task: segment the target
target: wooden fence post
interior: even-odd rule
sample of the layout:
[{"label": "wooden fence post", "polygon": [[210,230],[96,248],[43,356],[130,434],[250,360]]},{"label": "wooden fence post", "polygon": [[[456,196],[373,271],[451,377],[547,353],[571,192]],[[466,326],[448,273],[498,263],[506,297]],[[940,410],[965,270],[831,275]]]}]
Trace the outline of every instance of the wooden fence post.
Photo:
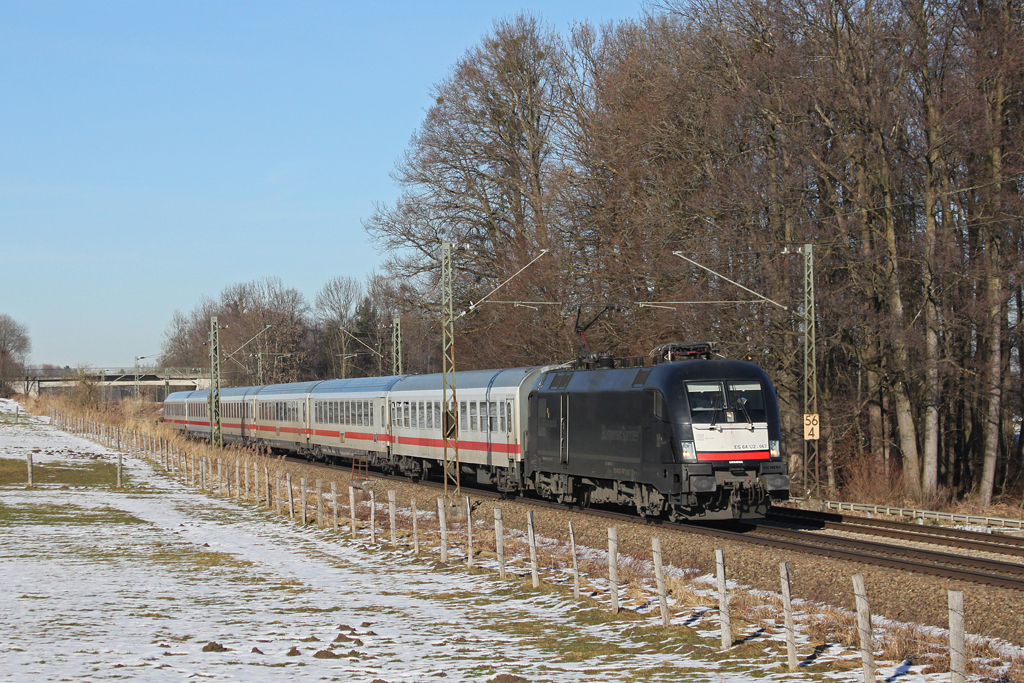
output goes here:
[{"label": "wooden fence post", "polygon": [[307,479],[304,477],[300,477],[300,492],[301,498],[300,502],[301,518],[301,523],[303,527],[307,524]]},{"label": "wooden fence post", "polygon": [[372,488],[369,492],[370,503],[369,530],[369,537],[371,545],[376,543],[375,514],[375,492]]},{"label": "wooden fence post", "polygon": [[418,513],[416,500],[414,497],[411,501],[412,527],[413,534],[414,554],[418,555],[420,551],[418,532]]},{"label": "wooden fence post", "polygon": [[29,452],[26,454],[27,474],[27,488],[33,488],[34,484],[33,459],[32,454],[33,453]]},{"label": "wooden fence post", "polygon": [[573,577],[573,591],[574,599],[580,600],[580,586],[577,554],[574,529],[572,521],[569,521],[570,552],[572,557]]},{"label": "wooden fence post", "polygon": [[967,662],[966,649],[965,620],[963,591],[950,589],[948,593],[949,627],[949,655],[950,661],[951,683],[966,683],[966,666]]},{"label": "wooden fence post", "polygon": [[716,549],[715,553],[716,557],[716,568],[719,597],[720,627],[721,625],[721,649],[726,650],[730,648],[732,644],[732,640],[731,623],[729,611],[729,598],[728,594],[725,561],[723,549]]},{"label": "wooden fence post", "polygon": [[788,667],[791,672],[796,672],[799,668],[796,654],[795,633],[791,596],[790,568],[788,562],[784,561],[780,563],[780,577],[784,614],[784,622],[786,635]]},{"label": "wooden fence post", "polygon": [[396,492],[393,490],[388,490],[389,525],[390,533],[390,541],[392,546],[397,546],[396,523]]},{"label": "wooden fence post", "polygon": [[496,552],[499,568],[499,578],[503,581],[506,577],[506,572],[503,537],[504,535],[503,529],[502,508],[494,508],[494,524],[496,544]]},{"label": "wooden fence post", "polygon": [[659,601],[659,605],[663,626],[668,627],[670,622],[667,600],[665,576],[664,576],[662,552],[660,538],[656,536],[652,538],[652,550],[656,582]]},{"label": "wooden fence post", "polygon": [[528,538],[530,554],[531,568],[532,587],[537,589],[540,585],[539,571],[536,544],[536,539],[534,517],[533,511],[529,510],[527,514],[528,530]]},{"label": "wooden fence post", "polygon": [[286,481],[287,495],[288,512],[290,519],[294,519],[294,510],[293,489],[290,471],[285,476]]},{"label": "wooden fence post", "polygon": [[467,567],[471,568],[473,565],[473,546],[472,511],[470,498],[467,494],[465,498],[466,511],[467,555]]},{"label": "wooden fence post", "polygon": [[852,576],[857,613],[858,629],[863,668],[863,675],[865,683],[876,683],[873,640],[869,603],[866,594],[866,589],[863,575],[858,574]]},{"label": "wooden fence post", "polygon": [[122,472],[123,470],[122,453],[118,451],[117,458],[117,488],[122,488],[123,475]]},{"label": "wooden fence post", "polygon": [[332,527],[334,531],[338,531],[338,516],[337,493],[337,483],[334,481],[331,482],[332,510]]},{"label": "wooden fence post", "polygon": [[275,493],[277,514],[282,514],[282,508],[283,502],[281,494],[281,486],[282,482],[281,471],[276,469],[275,488]]},{"label": "wooden fence post", "polygon": [[317,527],[322,529],[324,520],[323,509],[324,505],[323,490],[323,484],[321,479],[316,479],[317,511],[316,520],[317,518]]},{"label": "wooden fence post", "polygon": [[[278,513],[280,513],[280,491],[279,484],[276,491],[272,491],[270,482],[269,471],[269,464],[264,464],[263,469],[264,474],[265,496],[265,505],[268,510],[272,509],[274,502],[274,494],[276,493],[277,497]],[[261,500],[264,496],[260,496]]]},{"label": "wooden fence post", "polygon": [[437,504],[440,534],[440,540],[441,544],[440,548],[441,560],[441,564],[447,564],[448,558],[447,532],[445,502],[443,498],[437,498]]},{"label": "wooden fence post", "polygon": [[617,527],[608,527],[608,564],[609,586],[611,602],[611,611],[616,614],[619,610],[618,593],[617,549],[618,545],[617,536]]},{"label": "wooden fence post", "polygon": [[355,489],[350,484],[349,489],[350,524],[350,535],[354,538],[356,534],[356,522],[357,516],[355,504]]}]

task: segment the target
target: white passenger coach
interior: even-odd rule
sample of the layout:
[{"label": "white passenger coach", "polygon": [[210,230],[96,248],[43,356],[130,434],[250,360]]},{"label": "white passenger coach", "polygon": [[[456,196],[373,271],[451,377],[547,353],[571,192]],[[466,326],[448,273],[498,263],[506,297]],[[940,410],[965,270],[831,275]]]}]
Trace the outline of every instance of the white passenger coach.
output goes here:
[{"label": "white passenger coach", "polygon": [[[442,374],[345,379],[221,389],[222,434],[224,441],[290,451],[319,460],[364,459],[371,465],[413,477],[427,476],[443,463],[442,410]],[[478,482],[498,484],[521,463],[527,425],[528,395],[547,366],[456,373],[459,458],[464,474],[475,474]],[[208,401],[209,391],[173,392],[164,402],[164,421],[189,435],[208,438],[211,430]]]}]

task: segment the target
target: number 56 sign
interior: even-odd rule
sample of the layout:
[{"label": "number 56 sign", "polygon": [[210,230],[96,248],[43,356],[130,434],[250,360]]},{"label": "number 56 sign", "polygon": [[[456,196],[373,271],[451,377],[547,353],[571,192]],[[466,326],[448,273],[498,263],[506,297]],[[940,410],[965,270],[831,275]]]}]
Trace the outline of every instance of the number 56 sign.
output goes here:
[{"label": "number 56 sign", "polygon": [[804,414],[803,420],[804,436],[804,441],[819,440],[819,414]]}]

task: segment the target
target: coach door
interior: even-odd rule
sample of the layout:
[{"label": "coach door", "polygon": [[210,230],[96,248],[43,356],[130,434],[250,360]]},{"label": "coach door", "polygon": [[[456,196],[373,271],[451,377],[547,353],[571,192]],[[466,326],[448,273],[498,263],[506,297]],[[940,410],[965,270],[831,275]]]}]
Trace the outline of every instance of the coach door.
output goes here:
[{"label": "coach door", "polygon": [[504,446],[504,450],[509,460],[513,460],[515,439],[512,416],[513,412],[512,410],[513,402],[510,400],[498,402],[499,416],[499,426],[501,434],[501,439]]}]

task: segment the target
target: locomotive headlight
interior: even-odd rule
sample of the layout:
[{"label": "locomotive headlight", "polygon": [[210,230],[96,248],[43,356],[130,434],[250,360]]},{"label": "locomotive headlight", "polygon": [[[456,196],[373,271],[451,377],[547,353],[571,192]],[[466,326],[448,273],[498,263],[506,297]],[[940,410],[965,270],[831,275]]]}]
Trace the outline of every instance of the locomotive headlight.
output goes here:
[{"label": "locomotive headlight", "polygon": [[780,442],[777,440],[770,440],[769,443],[770,458],[774,460],[774,459],[778,459],[781,457]]},{"label": "locomotive headlight", "polygon": [[694,443],[689,441],[681,441],[681,447],[682,457],[684,461],[696,461],[697,457]]}]

